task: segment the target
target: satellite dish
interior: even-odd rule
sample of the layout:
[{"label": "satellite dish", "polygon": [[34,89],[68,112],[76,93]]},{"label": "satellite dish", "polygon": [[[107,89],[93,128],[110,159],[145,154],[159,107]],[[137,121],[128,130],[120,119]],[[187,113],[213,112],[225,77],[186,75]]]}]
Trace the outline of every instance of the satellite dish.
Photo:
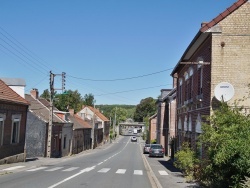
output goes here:
[{"label": "satellite dish", "polygon": [[234,95],[234,88],[230,83],[226,82],[222,82],[220,83],[215,87],[215,91],[214,91],[216,99],[220,101],[224,101],[225,102],[230,100]]}]

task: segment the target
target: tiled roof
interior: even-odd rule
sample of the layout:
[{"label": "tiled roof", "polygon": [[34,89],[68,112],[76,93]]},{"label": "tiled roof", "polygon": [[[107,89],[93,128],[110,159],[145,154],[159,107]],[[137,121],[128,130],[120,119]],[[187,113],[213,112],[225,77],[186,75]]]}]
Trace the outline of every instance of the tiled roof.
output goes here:
[{"label": "tiled roof", "polygon": [[238,1],[233,4],[233,5],[228,8],[223,12],[216,17],[211,21],[209,23],[205,24],[204,25],[200,30],[201,32],[205,32],[206,31],[217,24],[218,23],[229,15],[237,9],[242,5],[248,1],[249,0],[238,0]]},{"label": "tiled roof", "polygon": [[249,0],[239,0],[233,4],[223,12],[216,17],[211,21],[205,24],[201,27],[196,35],[187,48],[179,61],[173,70],[171,74],[172,76],[176,73],[177,69],[181,67],[181,62],[186,60],[189,59],[190,56],[194,50],[195,49],[201,44],[202,40],[204,40],[209,33],[205,32],[215,26],[221,21],[236,10],[240,7],[247,2],[249,2]]},{"label": "tiled roof", "polygon": [[109,119],[102,114],[99,110],[94,108],[95,107],[89,106],[84,106],[88,108],[93,112],[94,112],[96,116],[98,116],[101,120],[105,121],[109,121]]},{"label": "tiled roof", "polygon": [[[43,121],[48,122],[49,122],[49,106],[45,105],[42,103],[41,103],[40,99],[43,100],[45,100],[42,98],[36,99],[30,95],[29,94],[25,94],[25,99],[30,102],[29,110],[33,113],[38,117],[42,119]],[[54,114],[53,117],[53,122],[61,123],[65,122],[62,120]]]},{"label": "tiled roof", "polygon": [[30,105],[29,104],[27,101],[14,91],[1,80],[0,81],[0,101],[4,101],[13,103],[17,103],[26,105]]},{"label": "tiled roof", "polygon": [[90,123],[90,122],[84,120],[80,117],[78,115],[74,114],[75,115],[70,115],[69,118],[72,123],[73,123],[73,129],[91,129],[92,127]]}]

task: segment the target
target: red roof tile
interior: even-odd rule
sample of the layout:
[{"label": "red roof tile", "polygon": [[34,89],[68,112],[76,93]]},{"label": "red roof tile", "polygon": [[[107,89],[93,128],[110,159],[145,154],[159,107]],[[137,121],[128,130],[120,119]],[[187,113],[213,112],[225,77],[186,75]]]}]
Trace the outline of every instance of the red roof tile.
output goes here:
[{"label": "red roof tile", "polygon": [[22,97],[13,90],[8,86],[1,80],[0,81],[0,101],[5,101],[13,103],[17,103],[27,105],[29,105],[29,103]]}]

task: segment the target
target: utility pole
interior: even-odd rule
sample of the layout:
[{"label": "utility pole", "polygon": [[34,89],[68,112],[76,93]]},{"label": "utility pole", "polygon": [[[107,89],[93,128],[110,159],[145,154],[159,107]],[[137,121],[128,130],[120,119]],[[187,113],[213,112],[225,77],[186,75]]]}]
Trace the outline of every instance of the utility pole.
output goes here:
[{"label": "utility pole", "polygon": [[50,70],[50,100],[49,115],[49,119],[48,132],[47,149],[47,157],[51,158],[51,146],[52,134],[53,118],[53,105],[54,89],[54,76],[55,76]]},{"label": "utility pole", "polygon": [[[51,145],[52,135],[53,119],[53,103],[55,90],[62,90],[62,92],[65,88],[65,74],[67,73],[63,72],[62,74],[53,74],[51,70],[50,72],[50,98],[49,115],[49,119],[48,130],[47,147],[47,157],[51,158]],[[57,75],[62,75],[62,88],[58,89],[55,89],[54,86],[54,77]]]},{"label": "utility pole", "polygon": [[94,139],[95,133],[94,135],[95,127],[95,100],[93,101],[94,105],[94,108],[92,120],[93,122],[92,121],[92,126],[91,135],[92,141],[91,146],[92,144],[91,148],[94,149]]},{"label": "utility pole", "polygon": [[113,133],[115,137],[115,132],[116,132],[115,128],[116,124],[116,112],[117,108],[115,108],[115,114],[113,126]]},{"label": "utility pole", "polygon": [[111,126],[112,122],[111,124],[112,120],[110,116],[109,127],[109,141],[111,144],[110,134],[111,130]]}]

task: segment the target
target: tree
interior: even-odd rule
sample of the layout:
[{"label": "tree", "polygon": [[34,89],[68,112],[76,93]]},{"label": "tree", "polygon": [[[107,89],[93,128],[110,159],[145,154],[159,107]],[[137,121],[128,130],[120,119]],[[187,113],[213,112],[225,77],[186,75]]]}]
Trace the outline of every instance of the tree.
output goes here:
[{"label": "tree", "polygon": [[44,90],[42,94],[39,96],[47,100],[48,101],[50,101],[50,93],[48,89]]},{"label": "tree", "polygon": [[83,100],[80,93],[79,94],[78,90],[72,91],[73,90],[68,90],[64,92],[67,94],[56,94],[55,96],[54,105],[60,110],[64,111],[68,111],[70,109],[74,109],[75,112],[77,112],[81,110],[83,104]]},{"label": "tree", "polygon": [[201,179],[203,182],[207,182],[213,187],[240,187],[240,183],[245,180],[246,177],[250,177],[250,149],[249,145],[250,141],[250,116],[243,113],[243,108],[239,108],[237,104],[235,104],[234,108],[230,108],[226,103],[223,103],[219,110],[216,110],[209,120],[210,123],[204,124],[202,126],[202,130],[203,132],[200,137],[200,142],[205,150],[207,158],[202,164],[202,174]]},{"label": "tree", "polygon": [[141,103],[137,105],[136,108],[134,116],[134,120],[138,122],[142,122],[145,117],[149,117],[153,115],[155,113],[156,113],[157,108],[156,107],[156,100],[151,97],[149,97],[144,99],[143,99],[139,102]]},{"label": "tree", "polygon": [[84,100],[83,98],[84,102],[83,100],[84,105],[91,106],[93,107],[94,105],[94,95],[90,93],[91,94],[85,94],[84,96]]},{"label": "tree", "polygon": [[126,121],[127,117],[127,111],[123,108],[117,107],[119,108],[113,108],[111,112],[111,118],[112,116],[114,120],[115,116],[116,116],[116,125],[120,123],[121,122],[122,122]]}]

